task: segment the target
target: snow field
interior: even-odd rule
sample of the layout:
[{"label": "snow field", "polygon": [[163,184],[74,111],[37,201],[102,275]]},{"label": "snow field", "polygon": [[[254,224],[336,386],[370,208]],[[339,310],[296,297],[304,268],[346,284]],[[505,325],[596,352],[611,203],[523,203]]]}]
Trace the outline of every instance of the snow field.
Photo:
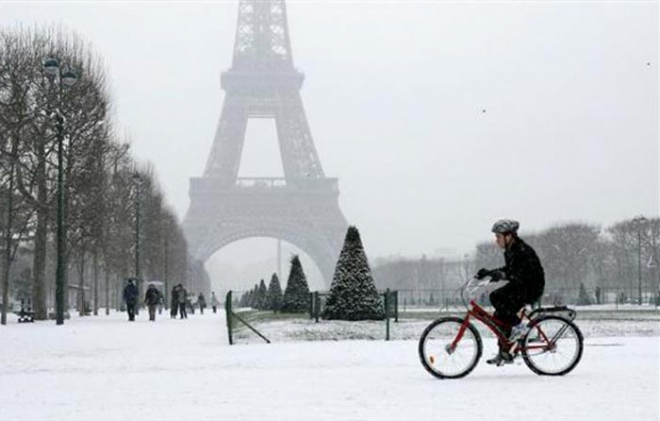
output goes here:
[{"label": "snow field", "polygon": [[619,420],[658,421],[659,417],[660,340],[659,336],[634,337],[587,337],[582,363],[565,377],[541,377],[531,372],[522,362],[501,368],[485,365],[485,359],[495,352],[495,342],[486,337],[484,355],[476,369],[463,380],[441,381],[430,376],[418,361],[416,340],[374,341],[275,342],[228,345],[223,314],[193,315],[187,320],[172,320],[164,314],[152,324],[142,312],[135,323],[127,323],[125,313],[73,319],[58,327],[52,321],[20,326],[13,321],[0,329],[0,420],[180,420],[421,420],[509,420],[516,417],[538,420]]}]

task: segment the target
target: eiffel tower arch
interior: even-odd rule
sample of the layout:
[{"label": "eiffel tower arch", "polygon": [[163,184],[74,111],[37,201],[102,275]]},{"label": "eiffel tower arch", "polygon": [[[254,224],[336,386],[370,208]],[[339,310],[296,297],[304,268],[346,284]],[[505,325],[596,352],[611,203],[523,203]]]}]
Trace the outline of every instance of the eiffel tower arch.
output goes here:
[{"label": "eiffel tower arch", "polygon": [[[308,254],[321,271],[325,284],[329,285],[347,226],[347,222],[338,205],[338,179],[325,176],[312,138],[300,94],[305,75],[294,68],[287,22],[286,5],[284,0],[240,0],[232,67],[221,74],[221,86],[225,93],[222,111],[210,154],[202,177],[191,178],[189,192],[190,206],[184,220],[184,229],[192,257],[204,262],[217,251],[234,242],[253,237],[269,237],[289,242]],[[239,178],[238,173],[248,120],[254,118],[274,118],[284,174],[284,178]]]}]

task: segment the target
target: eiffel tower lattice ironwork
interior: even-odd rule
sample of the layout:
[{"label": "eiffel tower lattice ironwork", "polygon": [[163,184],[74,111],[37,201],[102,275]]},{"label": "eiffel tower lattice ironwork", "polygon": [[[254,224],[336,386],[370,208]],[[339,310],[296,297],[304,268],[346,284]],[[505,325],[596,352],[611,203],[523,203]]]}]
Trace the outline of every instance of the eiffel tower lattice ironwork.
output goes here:
[{"label": "eiffel tower lattice ironwork", "polygon": [[[319,268],[326,284],[330,283],[334,266],[348,225],[338,205],[338,179],[325,177],[310,131],[300,95],[304,75],[294,67],[287,23],[286,5],[284,0],[240,0],[232,67],[221,75],[221,84],[225,94],[223,108],[212,147],[203,176],[190,179],[190,206],[184,221],[184,228],[192,256],[204,262],[218,250],[238,240],[254,237],[269,237],[284,240],[296,246],[309,255]],[[275,120],[284,174],[283,178],[238,178],[238,172],[247,124],[250,118],[270,118]]]}]

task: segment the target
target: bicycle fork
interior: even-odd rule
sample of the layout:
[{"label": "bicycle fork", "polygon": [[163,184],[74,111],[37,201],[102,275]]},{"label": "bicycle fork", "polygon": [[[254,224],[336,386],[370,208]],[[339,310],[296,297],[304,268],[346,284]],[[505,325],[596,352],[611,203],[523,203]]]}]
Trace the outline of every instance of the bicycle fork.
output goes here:
[{"label": "bicycle fork", "polygon": [[460,328],[458,333],[454,339],[451,343],[445,346],[446,351],[450,356],[454,352],[458,344],[461,340],[469,324],[470,315],[468,314],[463,321]]}]

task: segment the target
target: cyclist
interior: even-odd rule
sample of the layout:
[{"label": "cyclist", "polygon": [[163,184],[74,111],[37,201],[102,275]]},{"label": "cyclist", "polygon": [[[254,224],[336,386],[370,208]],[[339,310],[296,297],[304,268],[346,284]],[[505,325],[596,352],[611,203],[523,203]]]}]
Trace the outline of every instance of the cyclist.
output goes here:
[{"label": "cyclist", "polygon": [[[526,332],[526,327],[517,314],[524,305],[534,303],[542,296],[545,284],[544,271],[539,258],[533,248],[523,241],[517,234],[519,223],[513,220],[505,219],[496,221],[491,230],[496,235],[496,242],[500,248],[504,249],[505,266],[501,268],[490,270],[483,268],[478,271],[477,278],[482,279],[487,276],[491,276],[491,282],[497,282],[501,280],[507,280],[508,284],[490,293],[490,300],[495,309],[494,317],[507,324],[503,331],[504,335],[512,342],[521,338]],[[506,344],[500,341],[498,354],[494,358],[487,360],[487,364],[494,364],[498,366],[512,362],[513,358],[507,349]]]}]

